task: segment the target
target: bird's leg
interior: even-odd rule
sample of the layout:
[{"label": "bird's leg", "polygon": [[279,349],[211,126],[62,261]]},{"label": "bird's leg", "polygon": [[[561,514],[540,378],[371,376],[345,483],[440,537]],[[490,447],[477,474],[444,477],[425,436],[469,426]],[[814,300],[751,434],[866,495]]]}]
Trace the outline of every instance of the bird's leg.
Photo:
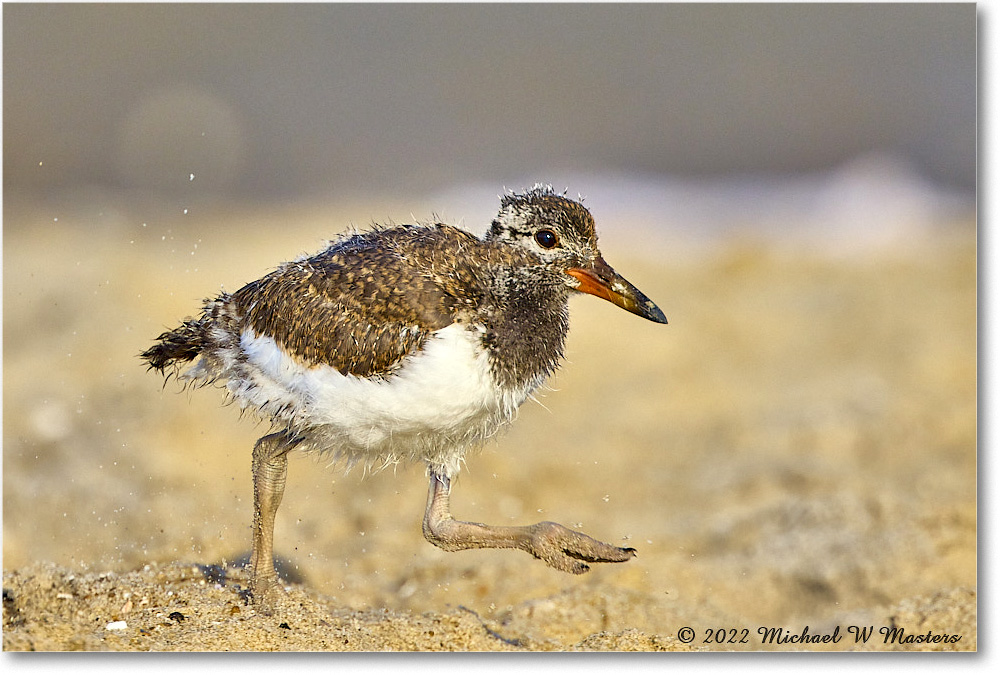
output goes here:
[{"label": "bird's leg", "polygon": [[287,473],[287,453],[297,444],[298,439],[284,431],[270,434],[259,439],[254,446],[252,463],[254,484],[254,509],[250,588],[254,606],[265,613],[269,613],[273,610],[276,598],[284,591],[278,581],[273,558],[273,532],[276,512],[282,499]]},{"label": "bird's leg", "polygon": [[527,552],[557,569],[574,574],[581,574],[589,570],[588,562],[624,562],[635,556],[635,549],[619,547],[607,544],[553,522],[542,522],[528,526],[494,526],[455,520],[450,513],[450,478],[431,469],[426,510],[423,521],[423,532],[426,539],[443,550],[452,551],[475,548],[516,548]]}]

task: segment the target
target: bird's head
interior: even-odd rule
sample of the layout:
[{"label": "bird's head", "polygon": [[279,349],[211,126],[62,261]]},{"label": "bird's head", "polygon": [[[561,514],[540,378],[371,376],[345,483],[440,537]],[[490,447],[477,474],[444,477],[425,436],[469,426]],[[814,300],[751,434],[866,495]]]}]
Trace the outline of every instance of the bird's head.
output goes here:
[{"label": "bird's head", "polygon": [[487,240],[507,243],[525,250],[537,258],[571,290],[591,294],[609,301],[637,315],[658,323],[668,323],[662,311],[640,291],[605,262],[598,247],[595,225],[592,215],[581,203],[555,193],[547,186],[537,185],[532,189],[523,193],[510,193],[501,197],[501,208],[487,235]]}]

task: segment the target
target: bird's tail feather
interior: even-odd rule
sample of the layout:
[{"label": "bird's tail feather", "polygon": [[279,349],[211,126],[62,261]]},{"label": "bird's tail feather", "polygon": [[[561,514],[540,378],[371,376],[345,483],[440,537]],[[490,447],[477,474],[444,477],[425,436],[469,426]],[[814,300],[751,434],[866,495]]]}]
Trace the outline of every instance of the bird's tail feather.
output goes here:
[{"label": "bird's tail feather", "polygon": [[156,338],[157,343],[139,355],[148,363],[150,368],[159,371],[162,375],[167,368],[178,367],[182,364],[195,359],[208,344],[207,340],[208,322],[204,315],[197,319],[187,319],[178,328],[165,332]]}]

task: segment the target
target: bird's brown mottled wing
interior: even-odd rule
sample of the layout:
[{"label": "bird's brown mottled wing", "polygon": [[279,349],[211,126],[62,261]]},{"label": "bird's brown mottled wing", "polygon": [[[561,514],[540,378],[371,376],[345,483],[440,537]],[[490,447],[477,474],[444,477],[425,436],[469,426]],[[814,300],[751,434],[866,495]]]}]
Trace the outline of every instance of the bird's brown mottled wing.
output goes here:
[{"label": "bird's brown mottled wing", "polygon": [[[411,262],[433,254],[438,247],[433,228],[399,228],[380,231],[377,244],[372,233],[358,234],[338,242],[313,257],[288,264],[237,291],[232,297],[245,323],[259,335],[267,335],[300,360],[309,365],[327,364],[346,374],[365,376],[389,373],[407,355],[420,348],[430,334],[453,323],[453,310],[461,301],[442,289],[431,276],[420,274]],[[475,237],[462,233],[476,243]]]}]

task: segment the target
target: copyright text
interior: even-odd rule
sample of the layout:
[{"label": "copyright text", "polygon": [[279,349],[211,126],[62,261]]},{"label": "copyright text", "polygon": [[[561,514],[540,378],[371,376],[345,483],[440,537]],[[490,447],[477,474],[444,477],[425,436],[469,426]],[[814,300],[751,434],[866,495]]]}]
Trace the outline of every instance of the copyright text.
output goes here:
[{"label": "copyright text", "polygon": [[845,627],[837,626],[831,631],[824,632],[814,631],[807,625],[799,631],[781,627],[733,628],[713,628],[696,630],[686,626],[679,629],[677,633],[678,640],[686,644],[694,643],[711,644],[724,646],[741,644],[780,645],[839,644],[846,640],[845,646],[856,644],[880,643],[888,645],[955,644],[962,640],[963,635],[929,631],[922,633],[915,633],[898,626],[866,626],[850,625]]}]

